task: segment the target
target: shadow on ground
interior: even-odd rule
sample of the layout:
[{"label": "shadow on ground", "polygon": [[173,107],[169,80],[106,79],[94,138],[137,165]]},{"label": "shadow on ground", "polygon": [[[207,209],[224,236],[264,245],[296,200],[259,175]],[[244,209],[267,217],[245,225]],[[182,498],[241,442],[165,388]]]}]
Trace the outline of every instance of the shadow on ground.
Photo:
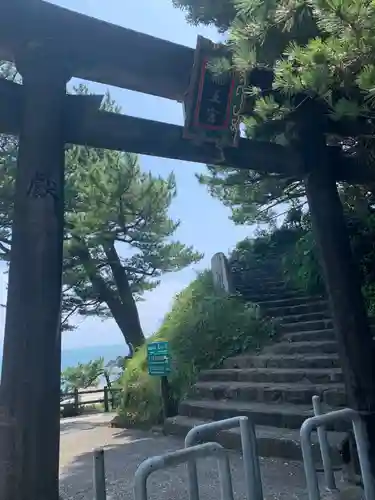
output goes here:
[{"label": "shadow on ground", "polygon": [[90,430],[102,426],[108,427],[109,424],[115,415],[114,413],[93,412],[95,413],[80,415],[76,417],[72,417],[64,418],[60,419],[60,432],[62,436],[69,432],[74,432],[82,430]]},{"label": "shadow on ground", "polygon": [[[78,421],[71,421],[73,422],[67,421],[68,422],[61,421],[60,426],[60,431],[61,435],[64,435],[65,433],[72,432],[90,430],[94,429],[98,427],[98,423],[94,420],[90,420],[84,419],[86,420]],[[108,424],[103,424],[104,427]]]},{"label": "shadow on ground", "polygon": [[[77,432],[77,438],[86,439],[86,450],[78,454],[63,467],[60,476],[60,487],[63,500],[90,500],[94,499],[92,484],[92,451],[95,447],[103,446],[105,450],[107,493],[107,500],[133,500],[133,485],[134,475],[139,464],[148,457],[163,454],[180,448],[184,445],[182,440],[136,430],[94,429],[84,433]],[[306,499],[305,482],[301,464],[269,459],[261,459],[261,464],[265,498],[270,499]],[[187,488],[186,467],[180,466],[152,474],[148,482],[149,500],[188,500]],[[220,488],[215,459],[208,459],[198,462],[202,500],[218,500],[220,496]],[[234,490],[236,500],[246,499],[242,459],[239,453],[231,452],[230,456]],[[91,433],[93,440],[87,439]]]}]

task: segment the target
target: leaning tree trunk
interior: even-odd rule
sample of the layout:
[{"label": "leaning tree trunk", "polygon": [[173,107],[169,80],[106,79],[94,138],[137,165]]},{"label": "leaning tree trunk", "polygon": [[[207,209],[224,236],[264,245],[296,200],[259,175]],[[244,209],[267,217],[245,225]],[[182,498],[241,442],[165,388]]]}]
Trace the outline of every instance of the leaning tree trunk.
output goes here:
[{"label": "leaning tree trunk", "polygon": [[[129,327],[136,336],[143,339],[142,343],[145,341],[136,304],[134,299],[124,267],[122,265],[113,241],[112,243],[105,248],[105,251],[114,279],[117,289],[119,295],[125,311],[126,311]],[[134,348],[138,346],[133,344]]]},{"label": "leaning tree trunk", "polygon": [[360,413],[366,427],[368,448],[373,478],[375,478],[375,365],[373,361],[373,342],[363,296],[361,290],[361,282],[358,269],[353,256],[341,202],[339,197],[335,180],[332,173],[333,169],[327,158],[327,148],[323,132],[325,125],[321,117],[313,114],[316,109],[311,109],[306,119],[301,124],[301,133],[300,152],[304,161],[306,194],[308,199],[315,237],[319,250],[334,321],[335,332],[339,348],[340,361],[343,371],[348,401],[349,405]]},{"label": "leaning tree trunk", "polygon": [[80,260],[91,282],[94,289],[102,301],[106,303],[113,317],[121,331],[127,344],[131,344],[135,349],[144,344],[145,340],[141,327],[135,302],[131,294],[130,287],[128,285],[131,298],[124,302],[111,289],[102,278],[97,270],[94,262],[93,262],[88,249],[82,241],[75,249],[74,252]]}]

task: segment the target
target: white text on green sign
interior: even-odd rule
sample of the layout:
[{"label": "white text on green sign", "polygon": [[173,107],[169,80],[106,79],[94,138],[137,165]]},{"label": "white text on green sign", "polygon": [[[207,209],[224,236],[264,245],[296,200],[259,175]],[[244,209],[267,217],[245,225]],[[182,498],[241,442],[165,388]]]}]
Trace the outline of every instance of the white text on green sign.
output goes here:
[{"label": "white text on green sign", "polygon": [[148,345],[147,349],[148,371],[150,375],[157,376],[163,376],[168,375],[171,371],[171,363],[170,359],[169,346],[168,342],[155,342]]}]

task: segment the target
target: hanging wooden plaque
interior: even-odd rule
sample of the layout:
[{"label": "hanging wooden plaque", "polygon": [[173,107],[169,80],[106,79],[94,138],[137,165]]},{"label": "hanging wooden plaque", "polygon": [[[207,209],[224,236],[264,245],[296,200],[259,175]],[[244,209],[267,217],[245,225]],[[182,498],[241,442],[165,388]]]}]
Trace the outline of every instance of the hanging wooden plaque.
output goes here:
[{"label": "hanging wooden plaque", "polygon": [[227,73],[222,77],[214,74],[210,68],[210,63],[216,59],[229,56],[227,47],[221,44],[215,44],[209,40],[199,36],[195,53],[194,64],[189,88],[184,101],[185,122],[184,127],[184,138],[192,139],[198,142],[214,142],[223,147],[236,147],[238,144],[241,112],[243,108],[244,99],[245,75],[237,73]]}]

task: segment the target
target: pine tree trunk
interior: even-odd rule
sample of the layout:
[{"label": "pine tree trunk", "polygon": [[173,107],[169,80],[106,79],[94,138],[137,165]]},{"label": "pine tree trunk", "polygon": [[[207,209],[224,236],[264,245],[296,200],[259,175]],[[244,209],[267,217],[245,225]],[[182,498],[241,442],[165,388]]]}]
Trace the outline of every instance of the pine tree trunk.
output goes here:
[{"label": "pine tree trunk", "polygon": [[361,283],[358,269],[353,256],[343,211],[332,169],[327,159],[325,138],[322,132],[325,124],[314,118],[312,110],[302,127],[301,155],[304,159],[306,192],[313,224],[313,229],[320,254],[333,316],[336,337],[338,341],[340,360],[343,371],[348,401],[349,405],[361,413],[368,435],[369,453],[373,477],[375,478],[375,365],[373,361],[373,342],[361,289]]},{"label": "pine tree trunk", "polygon": [[96,269],[95,264],[92,260],[88,249],[82,240],[74,251],[82,264],[91,282],[94,289],[99,295],[101,300],[106,303],[113,317],[121,331],[127,344],[132,344],[133,348],[137,348],[144,344],[145,340],[141,327],[135,302],[131,294],[129,284],[127,283],[130,296],[127,301],[123,303],[122,301],[107,285]]},{"label": "pine tree trunk", "polygon": [[132,343],[135,348],[144,343],[145,339],[143,333],[136,303],[133,296],[125,270],[121,263],[113,242],[109,246],[104,249],[107,256],[121,301],[123,305],[124,309],[127,313],[127,318],[129,327],[133,333],[132,335],[140,339],[141,343],[136,344]]}]

